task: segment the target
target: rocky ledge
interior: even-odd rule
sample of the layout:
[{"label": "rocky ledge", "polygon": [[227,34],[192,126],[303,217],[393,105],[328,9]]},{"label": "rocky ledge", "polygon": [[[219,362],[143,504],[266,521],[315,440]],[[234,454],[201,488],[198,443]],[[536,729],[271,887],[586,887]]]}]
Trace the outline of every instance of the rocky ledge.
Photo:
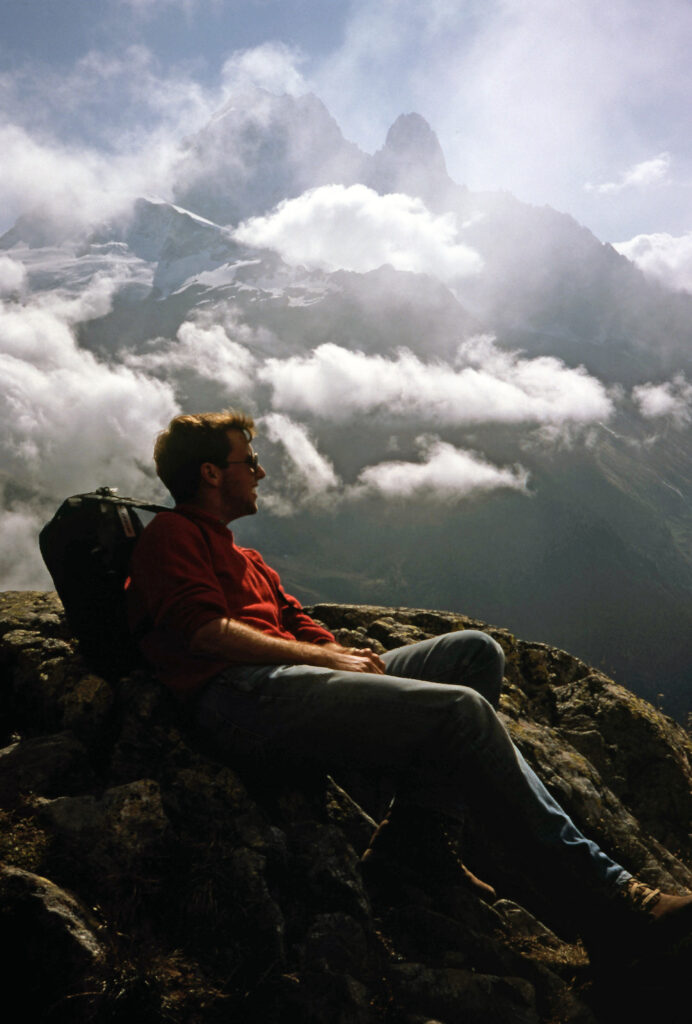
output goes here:
[{"label": "rocky ledge", "polygon": [[[424,883],[393,907],[365,889],[358,860],[390,796],[390,781],[350,774],[335,778],[273,766],[255,773],[211,760],[196,745],[176,704],[143,670],[112,682],[92,674],[76,651],[55,593],[13,592],[0,595],[2,748],[0,752],[0,920],[6,1005],[18,1004],[27,1021],[361,1024],[503,1023],[688,1020],[668,993],[678,976],[633,979],[616,989],[593,984],[583,947],[552,920],[537,883],[517,874],[510,851],[496,849],[473,829],[465,855],[470,867],[494,884],[500,897],[492,906],[461,886],[439,899]],[[454,629],[485,628],[502,644],[508,660],[501,712],[519,748],[575,820],[634,874],[653,885],[679,889],[691,885],[692,744],[685,730],[611,680],[570,655],[455,614],[407,609],[319,604],[311,611],[346,643],[387,649]]]}]

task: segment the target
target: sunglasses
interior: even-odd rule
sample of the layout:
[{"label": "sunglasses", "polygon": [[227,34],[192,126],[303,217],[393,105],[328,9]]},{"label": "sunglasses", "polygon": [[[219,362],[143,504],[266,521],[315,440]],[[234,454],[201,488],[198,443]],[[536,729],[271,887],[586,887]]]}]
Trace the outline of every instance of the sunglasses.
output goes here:
[{"label": "sunglasses", "polygon": [[256,473],[259,466],[259,455],[255,452],[253,452],[244,458],[246,459],[227,462],[226,466],[241,464],[248,465],[251,469],[253,473]]}]

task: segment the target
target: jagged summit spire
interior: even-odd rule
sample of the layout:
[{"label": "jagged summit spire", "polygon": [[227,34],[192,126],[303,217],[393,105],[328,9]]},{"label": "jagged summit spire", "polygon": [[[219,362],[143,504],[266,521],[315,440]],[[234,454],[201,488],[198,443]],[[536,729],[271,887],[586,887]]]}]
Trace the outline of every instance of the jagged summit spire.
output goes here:
[{"label": "jagged summit spire", "polygon": [[424,163],[430,171],[447,175],[445,159],[441,146],[436,134],[426,120],[420,114],[414,112],[400,115],[394,122],[388,131],[384,148],[401,160],[412,163]]},{"label": "jagged summit spire", "polygon": [[398,117],[389,129],[384,146],[372,157],[369,183],[380,192],[402,192],[423,198],[432,207],[444,207],[450,190],[457,188],[448,176],[445,159],[439,140],[428,122],[419,113],[408,113]]}]

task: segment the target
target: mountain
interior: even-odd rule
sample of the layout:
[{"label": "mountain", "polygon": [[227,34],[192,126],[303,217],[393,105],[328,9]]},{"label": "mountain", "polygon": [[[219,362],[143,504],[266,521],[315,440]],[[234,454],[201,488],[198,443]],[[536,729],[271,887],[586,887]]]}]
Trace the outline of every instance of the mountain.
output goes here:
[{"label": "mountain", "polygon": [[[162,423],[147,420],[153,392],[184,409],[240,404],[263,417],[258,447],[268,474],[262,515],[237,525],[240,539],[262,549],[300,598],[442,607],[465,612],[569,649],[682,719],[692,710],[689,639],[692,625],[692,478],[688,381],[692,371],[692,295],[666,290],[564,213],[526,205],[507,193],[473,192],[450,179],[438,138],[419,114],[401,115],[373,156],[348,143],[319,99],[241,92],[187,143],[176,172],[175,202],[140,196],[127,211],[72,237],[64,226],[27,213],[0,241],[4,255],[26,268],[25,317],[33,324],[50,309],[77,339],[69,373],[101,372],[141,393],[140,434],[132,438],[119,397],[109,412],[123,454],[109,456],[109,479],[96,480],[70,465],[70,486],[89,490],[103,482],[155,496],[149,460],[150,439]],[[45,395],[61,387],[67,364],[31,395],[24,419],[9,412],[16,450],[37,453],[39,469],[23,478],[22,461],[11,461],[13,483],[4,487],[7,515],[44,515],[61,498],[49,439],[67,428]],[[74,445],[97,444],[82,432]],[[84,463],[98,465],[98,449]]]},{"label": "mountain", "polygon": [[178,165],[174,193],[176,201],[222,224],[235,223],[251,215],[266,211],[282,200],[296,196],[308,188],[337,181],[349,183],[362,180],[362,168],[368,158],[355,145],[346,141],[337,125],[320,100],[310,94],[301,97],[277,96],[259,88],[248,88],[235,96],[202,131],[188,141],[185,152]]}]

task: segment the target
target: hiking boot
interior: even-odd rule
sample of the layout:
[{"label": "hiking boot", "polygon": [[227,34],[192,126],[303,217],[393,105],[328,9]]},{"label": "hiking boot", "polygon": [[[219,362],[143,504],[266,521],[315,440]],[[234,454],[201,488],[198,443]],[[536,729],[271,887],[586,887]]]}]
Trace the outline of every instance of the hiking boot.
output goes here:
[{"label": "hiking boot", "polygon": [[405,894],[413,890],[425,892],[447,890],[451,887],[464,886],[486,901],[491,902],[497,898],[494,888],[474,875],[462,862],[447,832],[444,815],[426,808],[394,805],[374,833],[361,861],[365,881],[384,895]]},{"label": "hiking boot", "polygon": [[692,930],[692,894],[678,895],[661,893],[660,889],[653,889],[632,877],[620,890],[618,898],[621,904],[626,904],[636,915],[642,915],[647,923],[658,928],[666,928],[681,925],[684,930]]},{"label": "hiking boot", "polygon": [[641,961],[649,962],[652,958],[674,952],[675,948],[685,940],[692,943],[692,894],[677,895],[663,893],[632,877],[602,904],[599,911],[593,915],[591,926],[583,937],[593,967],[610,969],[614,965],[631,968]]}]

